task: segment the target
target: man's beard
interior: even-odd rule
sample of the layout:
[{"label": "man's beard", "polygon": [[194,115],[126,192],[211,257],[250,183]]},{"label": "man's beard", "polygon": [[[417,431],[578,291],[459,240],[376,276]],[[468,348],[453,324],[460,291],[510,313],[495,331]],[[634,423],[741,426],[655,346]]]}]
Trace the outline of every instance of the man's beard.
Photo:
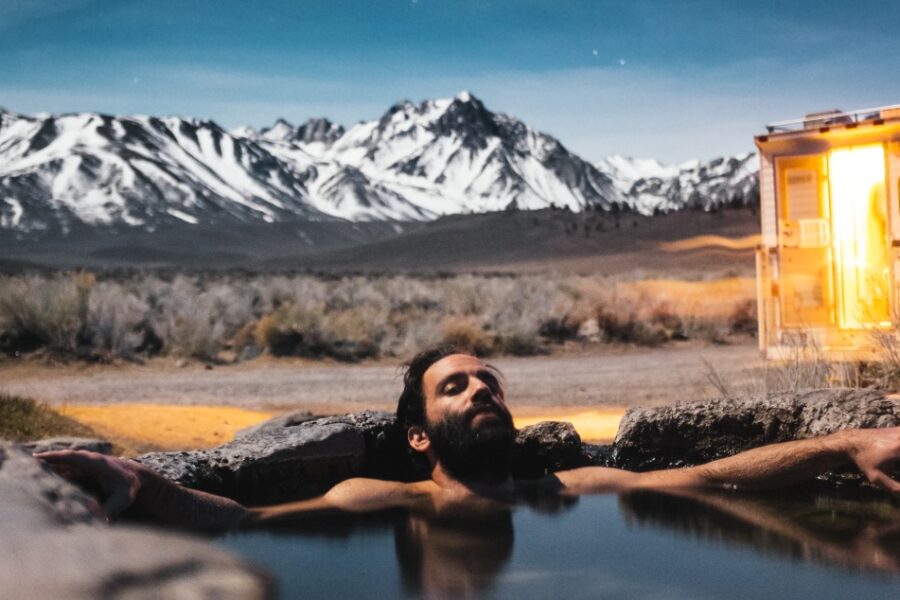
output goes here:
[{"label": "man's beard", "polygon": [[497,483],[506,479],[510,473],[510,466],[515,434],[515,430],[509,413],[498,408],[492,412],[502,421],[501,425],[490,425],[473,429],[471,422],[474,417],[486,410],[482,407],[481,411],[450,415],[438,422],[426,423],[425,430],[439,460],[447,472],[458,479]]}]

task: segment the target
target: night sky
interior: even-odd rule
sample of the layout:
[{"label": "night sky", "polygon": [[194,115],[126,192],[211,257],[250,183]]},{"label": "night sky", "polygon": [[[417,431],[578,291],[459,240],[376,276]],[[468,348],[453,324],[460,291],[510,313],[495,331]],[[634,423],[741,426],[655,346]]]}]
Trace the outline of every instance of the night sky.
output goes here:
[{"label": "night sky", "polygon": [[0,0],[0,106],[23,113],[93,111],[121,114],[172,114],[215,119],[225,127],[270,125],[278,116],[296,122],[322,115],[346,125],[378,117],[394,102],[452,96],[465,89],[482,99],[491,110],[509,113],[554,136],[585,158],[595,160],[612,153],[657,158],[670,162],[752,150],[752,138],[766,123],[830,108],[852,109],[900,103],[900,2],[648,2],[380,0],[352,1],[177,1]]}]

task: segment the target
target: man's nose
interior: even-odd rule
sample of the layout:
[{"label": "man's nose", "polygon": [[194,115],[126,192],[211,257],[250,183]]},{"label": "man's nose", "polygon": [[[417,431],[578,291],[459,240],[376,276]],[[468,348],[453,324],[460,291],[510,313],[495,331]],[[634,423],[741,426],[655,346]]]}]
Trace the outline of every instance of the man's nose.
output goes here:
[{"label": "man's nose", "polygon": [[473,388],[472,396],[473,402],[492,402],[493,398],[493,394],[488,386],[482,381],[476,378],[473,378]]}]

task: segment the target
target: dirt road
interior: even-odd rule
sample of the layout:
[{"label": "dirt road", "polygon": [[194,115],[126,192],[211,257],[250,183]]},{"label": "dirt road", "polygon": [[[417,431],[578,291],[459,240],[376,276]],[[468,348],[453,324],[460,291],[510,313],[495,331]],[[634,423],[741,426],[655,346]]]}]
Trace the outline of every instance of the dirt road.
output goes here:
[{"label": "dirt road", "polygon": [[[219,405],[274,411],[301,408],[320,414],[372,408],[392,410],[401,385],[399,365],[386,363],[353,365],[263,359],[209,370],[197,363],[180,368],[169,362],[148,365],[59,367],[10,363],[0,365],[0,390],[55,404],[109,404],[128,403],[192,405]],[[521,358],[498,358],[492,361],[508,376],[508,398],[516,414],[544,413],[551,409],[566,412],[590,407],[656,405],[701,398],[713,394],[703,360],[707,360],[725,380],[736,381],[746,378],[748,370],[761,363],[754,343],[722,346],[676,345],[652,349],[619,349],[587,354]]]}]

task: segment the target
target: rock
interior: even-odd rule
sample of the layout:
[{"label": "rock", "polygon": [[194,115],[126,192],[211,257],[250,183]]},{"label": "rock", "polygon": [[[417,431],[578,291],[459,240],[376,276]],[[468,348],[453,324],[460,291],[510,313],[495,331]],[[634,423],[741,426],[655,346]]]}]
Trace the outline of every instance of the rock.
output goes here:
[{"label": "rock", "polygon": [[109,455],[112,454],[112,444],[105,440],[90,438],[64,437],[55,437],[32,442],[23,443],[22,447],[28,451],[34,453],[62,450],[85,450]]},{"label": "rock", "polygon": [[298,425],[322,417],[318,417],[309,411],[299,410],[274,417],[256,425],[240,430],[235,434],[235,438],[242,438],[248,435],[268,432]]},{"label": "rock", "polygon": [[594,318],[590,318],[581,323],[576,334],[578,338],[588,342],[597,342],[601,341],[603,332],[600,328],[598,319]]},{"label": "rock", "polygon": [[32,526],[47,524],[97,523],[100,519],[96,502],[72,485],[53,474],[19,446],[10,442],[0,441],[0,527],[15,526],[23,531]]},{"label": "rock", "polygon": [[359,476],[387,479],[404,480],[416,478],[407,451],[406,433],[399,430],[394,412],[378,411],[361,411],[361,412],[335,416],[324,417],[305,423],[304,426],[317,427],[338,424],[348,425],[363,435],[365,446],[365,453],[363,462],[360,467]]},{"label": "rock", "polygon": [[614,466],[614,460],[615,446],[612,444],[601,444],[603,445],[584,443],[582,449],[586,465],[595,466],[611,467]]},{"label": "rock", "polygon": [[583,466],[586,462],[580,437],[570,422],[543,422],[519,429],[516,437],[512,467],[514,478],[537,478],[551,472]]},{"label": "rock", "polygon": [[252,360],[257,358],[263,354],[264,350],[261,346],[254,345],[250,345],[243,348],[237,356],[234,362],[242,362]]},{"label": "rock", "polygon": [[316,417],[307,411],[296,411],[275,417],[253,427],[237,432],[236,439],[242,439],[250,435],[257,435],[300,426],[311,428],[328,425],[341,424],[349,425],[362,434],[365,444],[365,458],[360,467],[359,475],[364,476],[406,480],[416,478],[406,451],[406,440],[397,427],[395,413],[380,411],[364,411],[357,413],[324,417]]},{"label": "rock", "polygon": [[296,426],[249,434],[224,445],[212,449],[190,452],[166,452],[146,454],[136,459],[169,479],[186,486],[229,497],[246,504],[264,504],[281,502],[320,494],[341,480],[358,475],[366,462],[366,437],[362,431],[342,422],[325,422],[321,419]]},{"label": "rock", "polygon": [[243,599],[272,597],[273,587],[271,580],[222,551],[195,539],[123,525],[111,528],[99,517],[93,500],[74,486],[57,477],[14,443],[0,441],[0,538],[6,551],[0,554],[0,599],[39,598],[91,599],[98,598],[208,598]]},{"label": "rock", "polygon": [[620,424],[615,443],[614,465],[637,471],[700,464],[766,444],[813,437],[848,428],[870,428],[900,425],[900,403],[885,397],[883,393],[870,390],[842,389],[824,389],[793,393],[778,394],[765,399],[745,398],[714,400],[657,408],[638,408],[629,410]]}]

